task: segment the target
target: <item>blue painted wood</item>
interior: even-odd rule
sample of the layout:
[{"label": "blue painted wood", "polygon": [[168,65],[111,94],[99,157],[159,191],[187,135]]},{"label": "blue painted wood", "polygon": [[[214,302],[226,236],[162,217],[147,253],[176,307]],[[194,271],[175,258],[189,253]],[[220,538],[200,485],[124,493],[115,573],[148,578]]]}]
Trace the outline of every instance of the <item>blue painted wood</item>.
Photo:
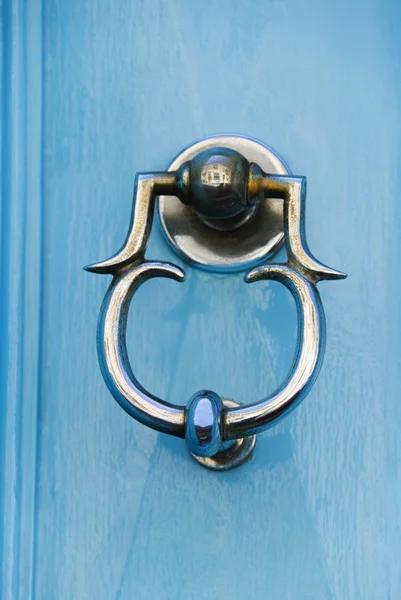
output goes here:
[{"label": "blue painted wood", "polygon": [[41,1],[35,0],[28,3],[21,1],[2,4],[1,53],[1,229],[0,262],[1,267],[0,322],[2,341],[0,348],[0,395],[2,410],[0,421],[0,468],[2,475],[0,489],[0,597],[7,599],[24,599],[32,597],[32,585],[36,521],[35,516],[37,455],[36,448],[39,421],[37,412],[40,393],[41,318],[43,281],[42,276],[42,157],[42,30]]},{"label": "blue painted wood", "polygon": [[[395,0],[233,2],[203,1],[104,2],[67,0],[17,1],[2,5],[2,157],[1,330],[7,334],[1,345],[1,496],[1,585],[4,599],[248,598],[397,599],[401,596],[400,456],[400,288],[393,266],[400,252],[399,163],[401,9]],[[325,262],[349,273],[348,281],[320,285],[329,327],[325,364],[314,389],[299,409],[260,438],[253,461],[239,470],[224,474],[208,473],[189,459],[182,442],[150,431],[129,419],[111,398],[101,378],[95,351],[96,316],[108,281],[82,272],[82,265],[108,256],[119,247],[128,226],[134,171],[164,168],[174,155],[193,140],[212,133],[235,131],[257,137],[277,148],[295,172],[309,176],[307,231],[311,250]],[[187,268],[187,282],[151,281],[139,291],[133,307],[137,316],[129,328],[131,358],[140,381],[153,392],[182,405],[195,390],[208,386],[222,395],[249,403],[275,388],[290,366],[295,346],[295,308],[288,292],[272,282],[245,286],[240,275],[214,276]],[[167,247],[155,227],[147,256],[180,262]]]}]

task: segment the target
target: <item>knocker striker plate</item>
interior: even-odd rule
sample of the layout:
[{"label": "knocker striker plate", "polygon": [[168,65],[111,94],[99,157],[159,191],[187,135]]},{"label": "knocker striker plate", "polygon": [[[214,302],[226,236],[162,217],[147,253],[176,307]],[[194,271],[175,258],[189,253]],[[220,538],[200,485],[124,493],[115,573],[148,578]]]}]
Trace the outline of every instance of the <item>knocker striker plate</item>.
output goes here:
[{"label": "knocker striker plate", "polygon": [[[283,204],[282,199],[270,198],[269,202],[259,203],[249,220],[233,231],[220,231],[209,226],[190,207],[183,204],[178,198],[161,195],[158,204],[158,214],[163,231],[168,242],[174,250],[185,259],[202,269],[220,272],[241,271],[253,266],[273,255],[279,250],[284,241]],[[242,136],[221,135],[208,138],[192,145],[179,154],[169,167],[168,171],[175,171],[184,163],[203,151],[221,147],[237,151],[250,161],[256,163],[267,173],[284,175],[289,172],[283,160],[272,149],[258,141]]]},{"label": "knocker striker plate", "polygon": [[[256,442],[257,437],[256,434],[235,440],[233,444],[230,444],[212,456],[200,456],[195,453],[191,452],[192,457],[201,465],[215,471],[220,471],[229,470],[242,464],[252,455]],[[224,399],[223,403],[225,407],[230,408],[238,407],[240,404],[228,399]]]},{"label": "knocker striker plate", "polygon": [[[325,317],[317,286],[318,281],[344,278],[345,274],[327,267],[314,258],[306,243],[305,220],[306,178],[289,175],[285,166],[271,150],[256,141],[234,136],[218,136],[198,143],[187,150],[175,161],[168,172],[137,174],[133,210],[127,238],[119,252],[106,261],[86,267],[91,272],[114,275],[103,302],[98,323],[98,355],[102,374],[111,393],[125,411],[140,422],[161,432],[185,438],[189,450],[201,465],[217,470],[226,470],[239,465],[252,454],[256,434],[270,427],[281,417],[295,408],[314,384],[322,363],[325,346]],[[224,401],[213,391],[203,389],[192,396],[186,406],[164,401],[147,392],[135,377],[128,356],[126,344],[127,315],[132,298],[138,288],[151,277],[167,277],[183,282],[184,272],[174,264],[145,260],[145,253],[151,229],[155,202],[160,195],[160,216],[167,235],[180,253],[200,266],[223,270],[237,270],[266,258],[285,240],[288,262],[284,264],[265,264],[255,267],[245,275],[245,281],[278,280],[291,291],[297,306],[299,328],[296,355],[288,377],[277,390],[258,402],[243,407],[231,401]]]}]

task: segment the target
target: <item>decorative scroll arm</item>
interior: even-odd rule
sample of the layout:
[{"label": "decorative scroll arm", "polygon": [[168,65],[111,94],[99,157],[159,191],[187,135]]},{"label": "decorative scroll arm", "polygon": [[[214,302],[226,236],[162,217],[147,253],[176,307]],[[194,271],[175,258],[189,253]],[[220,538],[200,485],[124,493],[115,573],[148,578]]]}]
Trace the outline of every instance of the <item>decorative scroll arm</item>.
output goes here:
[{"label": "decorative scroll arm", "polygon": [[260,184],[263,188],[265,197],[281,197],[284,201],[284,219],[285,239],[288,258],[288,264],[305,275],[311,281],[342,279],[348,276],[344,273],[333,269],[325,265],[316,259],[310,251],[306,239],[305,225],[306,177],[271,175],[264,174],[263,180]]},{"label": "decorative scroll arm", "polygon": [[84,267],[87,271],[102,274],[114,274],[123,267],[134,263],[143,261],[152,225],[156,195],[165,194],[172,194],[176,193],[176,173],[162,172],[159,173],[149,173],[137,174],[135,182],[133,208],[128,233],[125,241],[121,249],[113,256],[107,260]]}]

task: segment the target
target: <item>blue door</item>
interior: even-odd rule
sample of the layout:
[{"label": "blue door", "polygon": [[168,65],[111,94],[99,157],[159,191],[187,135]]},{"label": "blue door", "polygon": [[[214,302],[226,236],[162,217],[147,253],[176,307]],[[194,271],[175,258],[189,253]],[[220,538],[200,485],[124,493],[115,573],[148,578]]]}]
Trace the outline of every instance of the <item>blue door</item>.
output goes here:
[{"label": "blue door", "polygon": [[[2,96],[1,379],[0,456],[1,598],[5,600],[105,600],[152,599],[397,600],[401,599],[400,368],[400,288],[398,272],[401,213],[399,201],[401,7],[396,0],[283,1],[183,0],[86,0],[10,0],[2,5]],[[300,408],[259,437],[253,459],[237,469],[222,474],[203,469],[189,457],[182,440],[162,435],[132,420],[114,401],[105,386],[97,362],[95,335],[98,312],[109,281],[83,272],[82,265],[110,256],[120,246],[128,226],[135,172],[163,170],[182,149],[202,137],[219,133],[243,133],[268,143],[282,155],[294,173],[308,176],[307,231],[310,249],[326,263],[349,274],[348,280],[319,285],[327,316],[327,351],[319,379]],[[199,389],[210,388],[245,405],[269,394],[283,380],[294,358],[297,325],[294,301],[285,287],[271,281],[245,286],[242,274],[211,274],[189,267],[169,249],[155,220],[147,256],[183,265],[188,275],[184,284],[162,279],[147,282],[135,297],[128,326],[128,349],[138,380],[156,395],[183,405]]]}]

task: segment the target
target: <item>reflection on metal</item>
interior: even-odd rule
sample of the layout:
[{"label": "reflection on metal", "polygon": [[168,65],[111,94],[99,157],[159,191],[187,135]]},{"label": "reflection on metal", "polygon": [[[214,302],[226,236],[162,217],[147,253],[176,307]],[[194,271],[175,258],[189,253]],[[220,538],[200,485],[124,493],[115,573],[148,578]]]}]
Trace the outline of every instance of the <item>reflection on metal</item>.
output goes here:
[{"label": "reflection on metal", "polygon": [[[189,180],[189,169],[185,169],[191,161],[192,169],[191,199],[188,204],[183,202],[176,196],[160,195],[158,203],[158,211],[163,233],[171,246],[180,256],[204,270],[225,272],[242,271],[265,261],[277,252],[284,242],[283,203],[280,198],[270,198],[268,202],[258,202],[258,197],[248,193],[249,189],[248,183],[250,165],[257,165],[267,173],[281,175],[288,174],[288,169],[283,160],[270,148],[260,142],[245,137],[225,135],[207,138],[194,144],[179,154],[169,167],[169,171],[186,170]],[[210,164],[215,165],[224,162],[223,166],[228,169],[228,161],[231,156],[231,166],[235,165],[236,184],[224,185],[217,189],[206,189],[201,177]],[[230,215],[221,216],[222,209],[231,211]],[[219,157],[217,162],[213,157],[217,151]],[[229,188],[232,194],[226,194]],[[200,174],[201,182],[197,181]]]},{"label": "reflection on metal", "polygon": [[[260,143],[240,137],[221,136],[200,142],[186,152],[186,161],[181,158],[175,170],[167,172],[138,175],[136,180],[133,212],[127,237],[120,251],[108,260],[86,267],[91,272],[113,274],[113,279],[102,305],[98,327],[98,351],[101,370],[109,390],[125,411],[141,422],[159,431],[184,438],[191,452],[201,465],[218,470],[226,470],[242,463],[253,451],[256,435],[295,407],[309,391],[319,372],[325,348],[325,321],[323,308],[316,285],[322,279],[342,279],[346,275],[325,266],[313,257],[306,243],[304,218],[305,214],[306,178],[277,173],[283,164],[277,156]],[[224,237],[227,249],[231,238],[232,253],[223,254],[214,247],[209,261],[195,261],[199,266],[222,270],[233,270],[259,261],[261,257],[279,248],[281,236],[285,239],[288,263],[254,267],[244,278],[248,282],[269,279],[280,281],[291,291],[297,306],[299,327],[297,352],[291,371],[279,389],[262,400],[247,406],[240,406],[230,401],[223,401],[212,391],[204,390],[194,395],[186,407],[170,404],[150,394],[138,383],[131,369],[126,346],[126,325],[129,306],[134,293],[143,282],[154,277],[167,277],[183,282],[184,272],[173,264],[145,260],[144,255],[150,234],[156,196],[164,195],[160,207],[162,221],[169,199],[185,208],[193,221],[201,225],[203,234],[198,238],[206,243],[215,235]],[[258,236],[259,251],[250,256],[248,247],[242,254],[235,247],[236,239],[258,227],[258,210],[282,202],[284,233],[276,232],[276,239],[269,251]],[[238,151],[238,147],[268,157],[276,167],[273,173],[265,173],[259,164],[250,161]],[[179,246],[177,239],[170,240],[176,249],[194,263],[190,246]]]},{"label": "reflection on metal", "polygon": [[[194,452],[190,446],[187,447],[197,462],[203,466],[213,470],[220,471],[227,470],[241,465],[252,455],[256,441],[256,433],[255,434],[236,439],[233,444],[231,441],[223,443],[218,451],[211,456],[200,454],[198,449]],[[225,399],[222,404],[227,408],[234,408],[240,406],[232,400]],[[188,423],[187,430],[189,425]]]}]

